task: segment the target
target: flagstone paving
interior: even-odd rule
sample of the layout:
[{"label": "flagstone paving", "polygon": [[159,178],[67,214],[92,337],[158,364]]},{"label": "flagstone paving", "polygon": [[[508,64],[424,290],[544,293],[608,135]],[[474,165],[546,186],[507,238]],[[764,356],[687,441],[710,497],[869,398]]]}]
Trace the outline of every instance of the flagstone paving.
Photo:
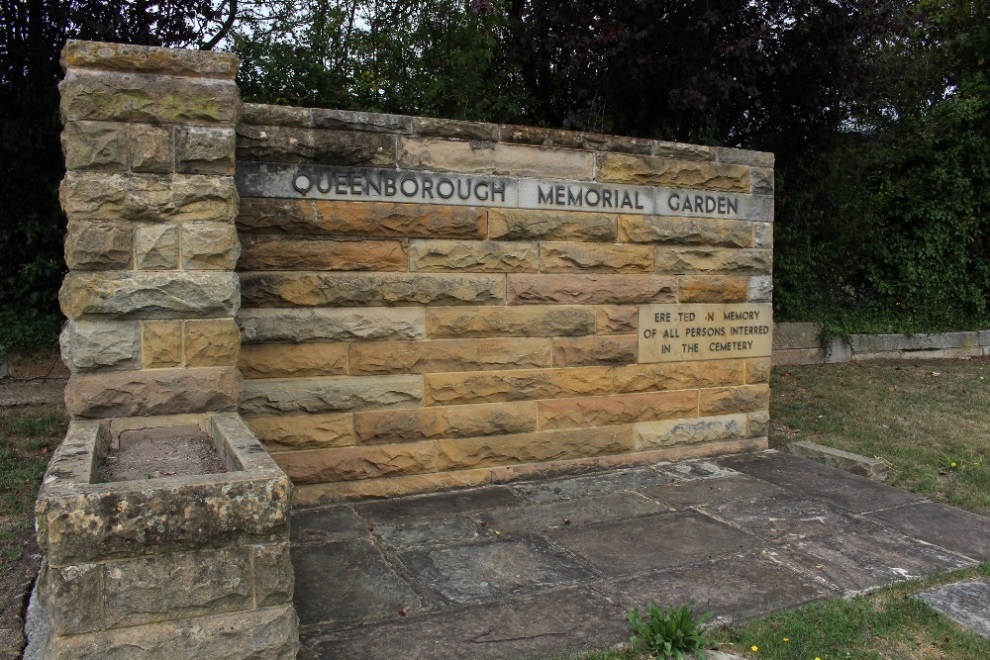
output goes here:
[{"label": "flagstone paving", "polygon": [[[716,622],[738,621],[781,609],[965,567],[990,558],[990,520],[786,453],[766,452],[500,485],[384,501],[361,501],[293,512],[293,559],[296,572],[296,605],[301,620],[301,659],[542,659],[609,646],[629,639],[625,613],[651,600],[664,607],[694,602],[697,610],[713,612]],[[987,590],[973,587],[956,599],[968,605]]]}]

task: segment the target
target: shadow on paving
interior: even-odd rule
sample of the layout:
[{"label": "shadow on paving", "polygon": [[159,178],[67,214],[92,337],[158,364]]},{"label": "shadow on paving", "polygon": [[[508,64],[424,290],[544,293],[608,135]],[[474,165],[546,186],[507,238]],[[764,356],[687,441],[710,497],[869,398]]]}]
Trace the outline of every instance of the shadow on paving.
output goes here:
[{"label": "shadow on paving", "polygon": [[301,620],[302,658],[356,660],[387,657],[410,659],[547,658],[609,646],[627,640],[626,612],[651,600],[664,607],[692,603],[701,611],[713,611],[717,622],[737,621],[802,604],[969,566],[990,557],[990,520],[788,454],[769,452],[487,487],[384,501],[363,501],[293,512],[293,557],[296,573],[296,606]]}]

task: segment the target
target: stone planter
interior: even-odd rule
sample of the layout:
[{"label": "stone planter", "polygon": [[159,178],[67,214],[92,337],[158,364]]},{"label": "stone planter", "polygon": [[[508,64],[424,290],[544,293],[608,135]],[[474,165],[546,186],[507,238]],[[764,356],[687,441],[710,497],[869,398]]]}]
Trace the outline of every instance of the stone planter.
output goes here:
[{"label": "stone planter", "polygon": [[[292,603],[294,578],[288,550],[291,483],[237,414],[210,413],[196,416],[74,420],[48,468],[36,506],[37,535],[45,558],[28,614],[28,658],[110,659],[294,658],[298,645],[298,622]],[[189,425],[192,419],[210,438],[226,465],[227,473],[99,483],[99,465],[117,436],[126,429]]]}]

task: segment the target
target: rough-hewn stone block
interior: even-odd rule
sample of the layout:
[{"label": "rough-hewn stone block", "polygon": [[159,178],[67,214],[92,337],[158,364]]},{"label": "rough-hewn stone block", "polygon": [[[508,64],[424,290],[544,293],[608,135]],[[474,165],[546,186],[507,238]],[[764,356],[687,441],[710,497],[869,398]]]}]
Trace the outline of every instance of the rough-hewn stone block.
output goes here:
[{"label": "rough-hewn stone block", "polygon": [[473,371],[496,369],[517,369],[549,367],[551,362],[550,340],[534,338],[491,338],[487,339],[439,340],[404,342],[373,342],[352,344],[350,348],[350,374],[355,375]]},{"label": "rough-hewn stone block", "polygon": [[415,308],[353,308],[349,309],[244,309],[239,316],[243,341],[247,343],[329,341],[341,340],[418,339],[425,337],[425,310]]},{"label": "rough-hewn stone block", "polygon": [[621,306],[606,306],[595,308],[596,334],[620,334],[635,333],[638,326],[638,308],[631,306],[627,307]]},{"label": "rough-hewn stone block", "polygon": [[770,382],[771,362],[771,358],[754,358],[746,361],[746,384],[762,384]]},{"label": "rough-hewn stone block", "polygon": [[71,270],[114,270],[129,269],[133,262],[133,227],[119,223],[69,221],[64,246],[64,253],[66,264]]},{"label": "rough-hewn stone block", "polygon": [[81,121],[67,123],[61,135],[62,150],[65,156],[65,166],[67,170],[86,169],[109,171],[125,171],[128,166],[128,143],[126,133],[126,124],[110,122],[97,122]]},{"label": "rough-hewn stone block", "polygon": [[438,307],[426,309],[426,334],[432,338],[493,337],[501,336],[544,337],[589,335],[595,332],[595,308],[581,307],[484,307],[473,308],[459,307]]},{"label": "rough-hewn stone block", "polygon": [[598,168],[596,177],[599,181],[643,185],[652,185],[746,193],[750,192],[750,171],[748,167],[737,165],[677,160],[664,157],[606,153],[598,155]]},{"label": "rough-hewn stone block", "polygon": [[723,415],[735,413],[745,413],[768,409],[770,391],[767,385],[760,384],[737,387],[706,389],[700,391],[699,414],[703,416],[708,415]]},{"label": "rough-hewn stone block", "polygon": [[769,222],[757,222],[753,224],[754,237],[753,246],[759,248],[773,248],[773,224]]},{"label": "rough-hewn stone block", "polygon": [[561,367],[586,366],[604,364],[627,364],[637,362],[638,338],[634,335],[602,336],[568,338],[556,338],[552,340],[553,352],[553,366]]},{"label": "rough-hewn stone block", "polygon": [[676,278],[650,275],[616,274],[588,275],[581,274],[567,275],[510,275],[508,277],[508,293],[510,304],[588,304],[595,305],[669,303],[675,302]]},{"label": "rough-hewn stone block", "polygon": [[95,563],[83,563],[61,568],[51,567],[48,562],[43,561],[38,579],[40,586],[36,592],[40,604],[49,616],[53,632],[58,635],[77,634],[102,629],[106,625],[103,610],[103,565]]},{"label": "rough-hewn stone block", "polygon": [[272,455],[278,464],[296,484],[302,484],[344,481],[429,472],[436,468],[436,447],[434,441],[391,445],[377,445],[279,452]]},{"label": "rough-hewn stone block", "polygon": [[679,391],[578,398],[538,401],[540,429],[558,429],[613,425],[673,418],[693,417],[697,415],[698,390]]},{"label": "rough-hewn stone block", "polygon": [[286,542],[257,545],[253,547],[253,569],[255,606],[259,608],[277,606],[286,603],[291,603],[294,589],[294,573],[290,555],[290,544]]},{"label": "rough-hewn stone block", "polygon": [[612,374],[609,367],[583,367],[564,369],[539,369],[485,372],[427,374],[424,382],[425,404],[430,405],[455,405],[473,403],[488,403],[609,394],[612,388]]},{"label": "rough-hewn stone block", "polygon": [[821,325],[814,323],[775,323],[773,330],[773,350],[801,349],[812,349],[821,348]]},{"label": "rough-hewn stone block", "polygon": [[774,195],[774,172],[772,168],[767,168],[755,167],[751,169],[751,189],[754,194],[767,195]]},{"label": "rough-hewn stone block", "polygon": [[639,451],[671,446],[686,445],[744,439],[749,435],[746,415],[724,415],[685,420],[670,420],[650,422],[642,422],[635,425],[635,449]]},{"label": "rough-hewn stone block", "polygon": [[495,151],[493,143],[469,142],[431,138],[400,137],[398,145],[398,164],[400,168],[421,169],[436,171],[448,171],[464,173],[495,173]]},{"label": "rough-hewn stone block", "polygon": [[69,171],[61,183],[60,196],[62,206],[70,220],[125,220],[158,222],[163,221],[184,222],[207,221],[232,222],[236,214],[237,194],[232,179],[224,177],[211,177],[196,175],[103,174],[85,171]]},{"label": "rough-hewn stone block", "polygon": [[273,236],[257,236],[247,235],[242,238],[243,251],[237,266],[241,271],[280,270],[408,271],[408,252],[404,242],[397,240],[331,240],[313,237],[304,238]]},{"label": "rough-hewn stone block", "polygon": [[627,452],[632,450],[633,442],[630,426],[612,426],[577,430],[547,431],[514,435],[442,440],[437,443],[436,465],[438,470],[465,469],[564,460]]},{"label": "rough-hewn stone block", "polygon": [[185,365],[189,367],[208,367],[233,366],[237,364],[240,341],[239,329],[234,319],[200,320],[185,321],[184,332],[184,347]]},{"label": "rough-hewn stone block", "polygon": [[533,402],[520,402],[413,409],[379,412],[360,412],[354,414],[354,429],[357,440],[362,443],[386,443],[407,442],[437,438],[451,438],[499,435],[535,431],[537,427],[537,404]]},{"label": "rough-hewn stone block", "polygon": [[769,422],[770,416],[768,411],[757,411],[746,414],[747,426],[747,432],[750,438],[755,438],[762,437],[767,438],[769,431]]},{"label": "rough-hewn stone block", "polygon": [[494,151],[494,167],[496,173],[511,176],[574,180],[589,180],[593,177],[595,164],[594,154],[579,150],[507,144],[496,144]]},{"label": "rough-hewn stone block", "polygon": [[494,142],[499,140],[499,126],[494,124],[425,117],[413,117],[411,122],[413,131],[420,137],[433,137]]},{"label": "rough-hewn stone block", "polygon": [[175,168],[177,172],[192,174],[234,175],[234,159],[236,135],[233,128],[223,128],[188,126],[180,126],[175,129],[174,141],[175,157]]},{"label": "rough-hewn stone block", "polygon": [[746,302],[749,298],[749,292],[750,278],[743,276],[701,275],[688,275],[678,277],[678,301],[682,303],[715,303]]},{"label": "rough-hewn stone block", "polygon": [[388,377],[372,376],[258,380],[246,380],[239,410],[246,414],[267,415],[287,413],[319,413],[412,406],[421,403],[423,398],[423,375],[393,375]]},{"label": "rough-hewn stone block", "polygon": [[409,271],[445,272],[462,271],[471,272],[536,272],[538,268],[539,251],[536,243],[447,240],[411,240],[409,246]]},{"label": "rough-hewn stone block", "polygon": [[95,69],[107,71],[150,73],[201,78],[216,78],[233,80],[237,72],[239,60],[234,53],[141,46],[89,41],[68,40],[61,53],[61,64],[64,69]]},{"label": "rough-hewn stone block", "polygon": [[684,363],[658,363],[629,365],[614,368],[615,392],[626,393],[685,389],[734,385],[742,385],[744,381],[744,362],[740,360],[731,361],[704,361]]},{"label": "rough-hewn stone block", "polygon": [[641,273],[652,272],[654,265],[653,250],[650,246],[629,245],[610,243],[584,243],[542,242],[540,246],[540,271],[547,273]]},{"label": "rough-hewn stone block", "polygon": [[183,362],[183,321],[146,321],[141,323],[141,348],[142,366],[147,369],[167,368],[182,366]]},{"label": "rough-hewn stone block", "polygon": [[66,121],[86,120],[161,123],[179,123],[230,124],[235,121],[240,104],[238,88],[232,81],[135,74],[74,69],[69,71],[59,85],[62,117]]},{"label": "rough-hewn stone block", "polygon": [[732,248],[746,248],[754,246],[753,229],[750,223],[731,220],[724,220],[709,218],[625,215],[619,218],[619,237],[622,241],[642,243],[652,243],[672,245],[699,245]]},{"label": "rough-hewn stone block", "polygon": [[241,348],[237,365],[246,378],[296,378],[306,376],[323,376],[346,375],[348,362],[348,345],[344,343],[311,343],[300,344],[274,344],[248,345]]},{"label": "rough-hewn stone block", "polygon": [[319,129],[341,130],[376,133],[411,133],[413,118],[401,115],[362,112],[333,109],[315,108],[311,110],[312,126]]},{"label": "rough-hewn stone block", "polygon": [[243,273],[241,277],[243,302],[247,305],[281,307],[292,306],[473,305],[500,304],[505,302],[505,281],[503,276],[466,274],[450,275],[394,273],[342,274],[302,273]]},{"label": "rough-hewn stone block", "polygon": [[743,274],[749,275],[758,274],[769,274],[772,268],[772,251],[762,249],[735,249],[688,247],[657,247],[656,252],[656,272],[673,274],[707,272],[714,273]]},{"label": "rough-hewn stone block", "polygon": [[269,417],[259,417],[246,420],[249,426],[259,439],[263,441],[270,450],[283,450],[346,446],[353,445],[355,441],[352,425],[352,415],[348,413],[333,413],[310,415],[284,415]]},{"label": "rough-hewn stone block", "polygon": [[774,154],[770,152],[765,152],[745,150],[727,147],[717,147],[713,149],[719,162],[725,163],[746,165],[756,167],[765,167],[770,168],[774,166],[775,160]]},{"label": "rough-hewn stone block", "polygon": [[581,213],[566,211],[490,208],[488,212],[488,234],[490,239],[509,240],[537,240],[614,241],[617,236],[617,225],[619,216],[614,214],[594,213]]},{"label": "rough-hewn stone block", "polygon": [[339,131],[277,126],[261,127],[243,124],[238,124],[236,156],[238,160],[258,160],[262,161],[331,163],[342,166],[396,167],[396,137],[388,134],[351,131]]},{"label": "rough-hewn stone block", "polygon": [[63,327],[60,337],[60,343],[62,359],[72,372],[108,369],[133,369],[139,366],[141,353],[140,342],[140,330],[137,322],[121,321],[83,321],[79,322],[69,320]]},{"label": "rough-hewn stone block", "polygon": [[70,378],[65,391],[66,410],[69,414],[84,417],[117,417],[163,415],[213,411],[235,411],[241,396],[242,387],[240,373],[234,368],[201,368],[197,369],[161,369],[83,374],[75,374]]},{"label": "rough-hewn stone block", "polygon": [[240,246],[235,227],[227,223],[187,223],[182,228],[182,267],[187,270],[233,270],[240,253]]},{"label": "rough-hewn stone block", "polygon": [[243,103],[240,123],[246,124],[282,126],[292,126],[306,128],[313,127],[313,113],[314,109],[289,106],[274,105],[251,103]]},{"label": "rough-hewn stone block", "polygon": [[154,225],[138,225],[135,230],[134,246],[136,267],[142,270],[173,270],[179,268],[179,227],[175,225],[154,224]]},{"label": "rough-hewn stone block", "polygon": [[62,311],[67,317],[76,319],[88,314],[98,314],[121,318],[133,317],[150,318],[232,316],[236,313],[239,301],[237,276],[233,273],[191,272],[159,272],[125,273],[115,271],[107,273],[70,272],[65,278],[59,293],[59,299]]},{"label": "rough-hewn stone block", "polygon": [[773,281],[771,276],[755,276],[749,278],[748,287],[748,300],[751,302],[772,302]]},{"label": "rough-hewn stone block", "polygon": [[145,124],[127,124],[127,137],[130,155],[130,166],[132,171],[138,173],[169,174],[174,170],[171,127]]}]

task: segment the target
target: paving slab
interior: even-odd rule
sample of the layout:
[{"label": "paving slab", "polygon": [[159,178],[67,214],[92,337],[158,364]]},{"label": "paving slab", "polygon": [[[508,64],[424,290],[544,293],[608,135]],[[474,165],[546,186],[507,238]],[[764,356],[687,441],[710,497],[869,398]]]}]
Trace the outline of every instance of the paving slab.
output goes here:
[{"label": "paving slab", "polygon": [[[834,534],[835,530],[849,524],[851,519],[822,500],[810,499],[786,491],[782,493],[758,498],[743,498],[715,503],[706,503],[696,507],[699,511],[739,529],[771,542],[787,542],[805,538]],[[858,521],[859,525],[870,524],[864,521]]]},{"label": "paving slab", "polygon": [[596,497],[590,497],[498,510],[486,515],[486,523],[491,529],[508,534],[524,534],[536,531],[598,523],[604,520],[623,520],[671,510],[667,506],[635,492],[624,491]]},{"label": "paving slab", "polygon": [[718,464],[785,488],[803,497],[823,499],[838,507],[858,513],[862,513],[907,504],[924,501],[921,496],[888,486],[827,466],[794,455],[770,450],[765,452],[725,457],[714,461]]},{"label": "paving slab", "polygon": [[648,488],[638,491],[641,494],[678,509],[683,509],[708,505],[717,505],[723,503],[783,494],[788,492],[783,488],[743,474],[735,474],[724,478],[700,480]]},{"label": "paving slab", "polygon": [[759,539],[696,512],[689,511],[658,514],[626,520],[604,522],[598,525],[575,528],[561,528],[549,531],[547,535],[553,542],[580,557],[606,576],[624,576],[701,561],[750,549],[762,543]]},{"label": "paving slab", "polygon": [[416,520],[411,520],[407,522],[381,523],[372,526],[375,537],[384,545],[395,550],[425,546],[471,543],[493,535],[493,531],[480,519],[466,515]]},{"label": "paving slab", "polygon": [[917,597],[958,624],[985,638],[990,640],[990,582],[982,580],[972,580],[944,585],[944,586],[919,593]]},{"label": "paving slab", "polygon": [[514,485],[513,489],[531,502],[544,503],[608,494],[621,491],[633,491],[653,486],[667,485],[674,481],[674,476],[649,468],[635,468],[575,477],[551,479]]},{"label": "paving slab", "polygon": [[386,522],[403,521],[415,518],[437,518],[445,516],[457,515],[495,507],[503,507],[521,503],[519,495],[511,489],[503,486],[488,487],[428,495],[420,495],[388,500],[378,500],[355,505],[356,512],[370,522]]},{"label": "paving slab", "polygon": [[990,560],[990,518],[977,515],[944,504],[925,502],[874,513],[870,517],[880,520],[908,535],[953,551],[976,560]]},{"label": "paving slab", "polygon": [[297,510],[292,513],[290,539],[292,543],[299,543],[340,540],[363,537],[367,535],[370,526],[356,514],[350,506],[334,506],[329,508]]}]

